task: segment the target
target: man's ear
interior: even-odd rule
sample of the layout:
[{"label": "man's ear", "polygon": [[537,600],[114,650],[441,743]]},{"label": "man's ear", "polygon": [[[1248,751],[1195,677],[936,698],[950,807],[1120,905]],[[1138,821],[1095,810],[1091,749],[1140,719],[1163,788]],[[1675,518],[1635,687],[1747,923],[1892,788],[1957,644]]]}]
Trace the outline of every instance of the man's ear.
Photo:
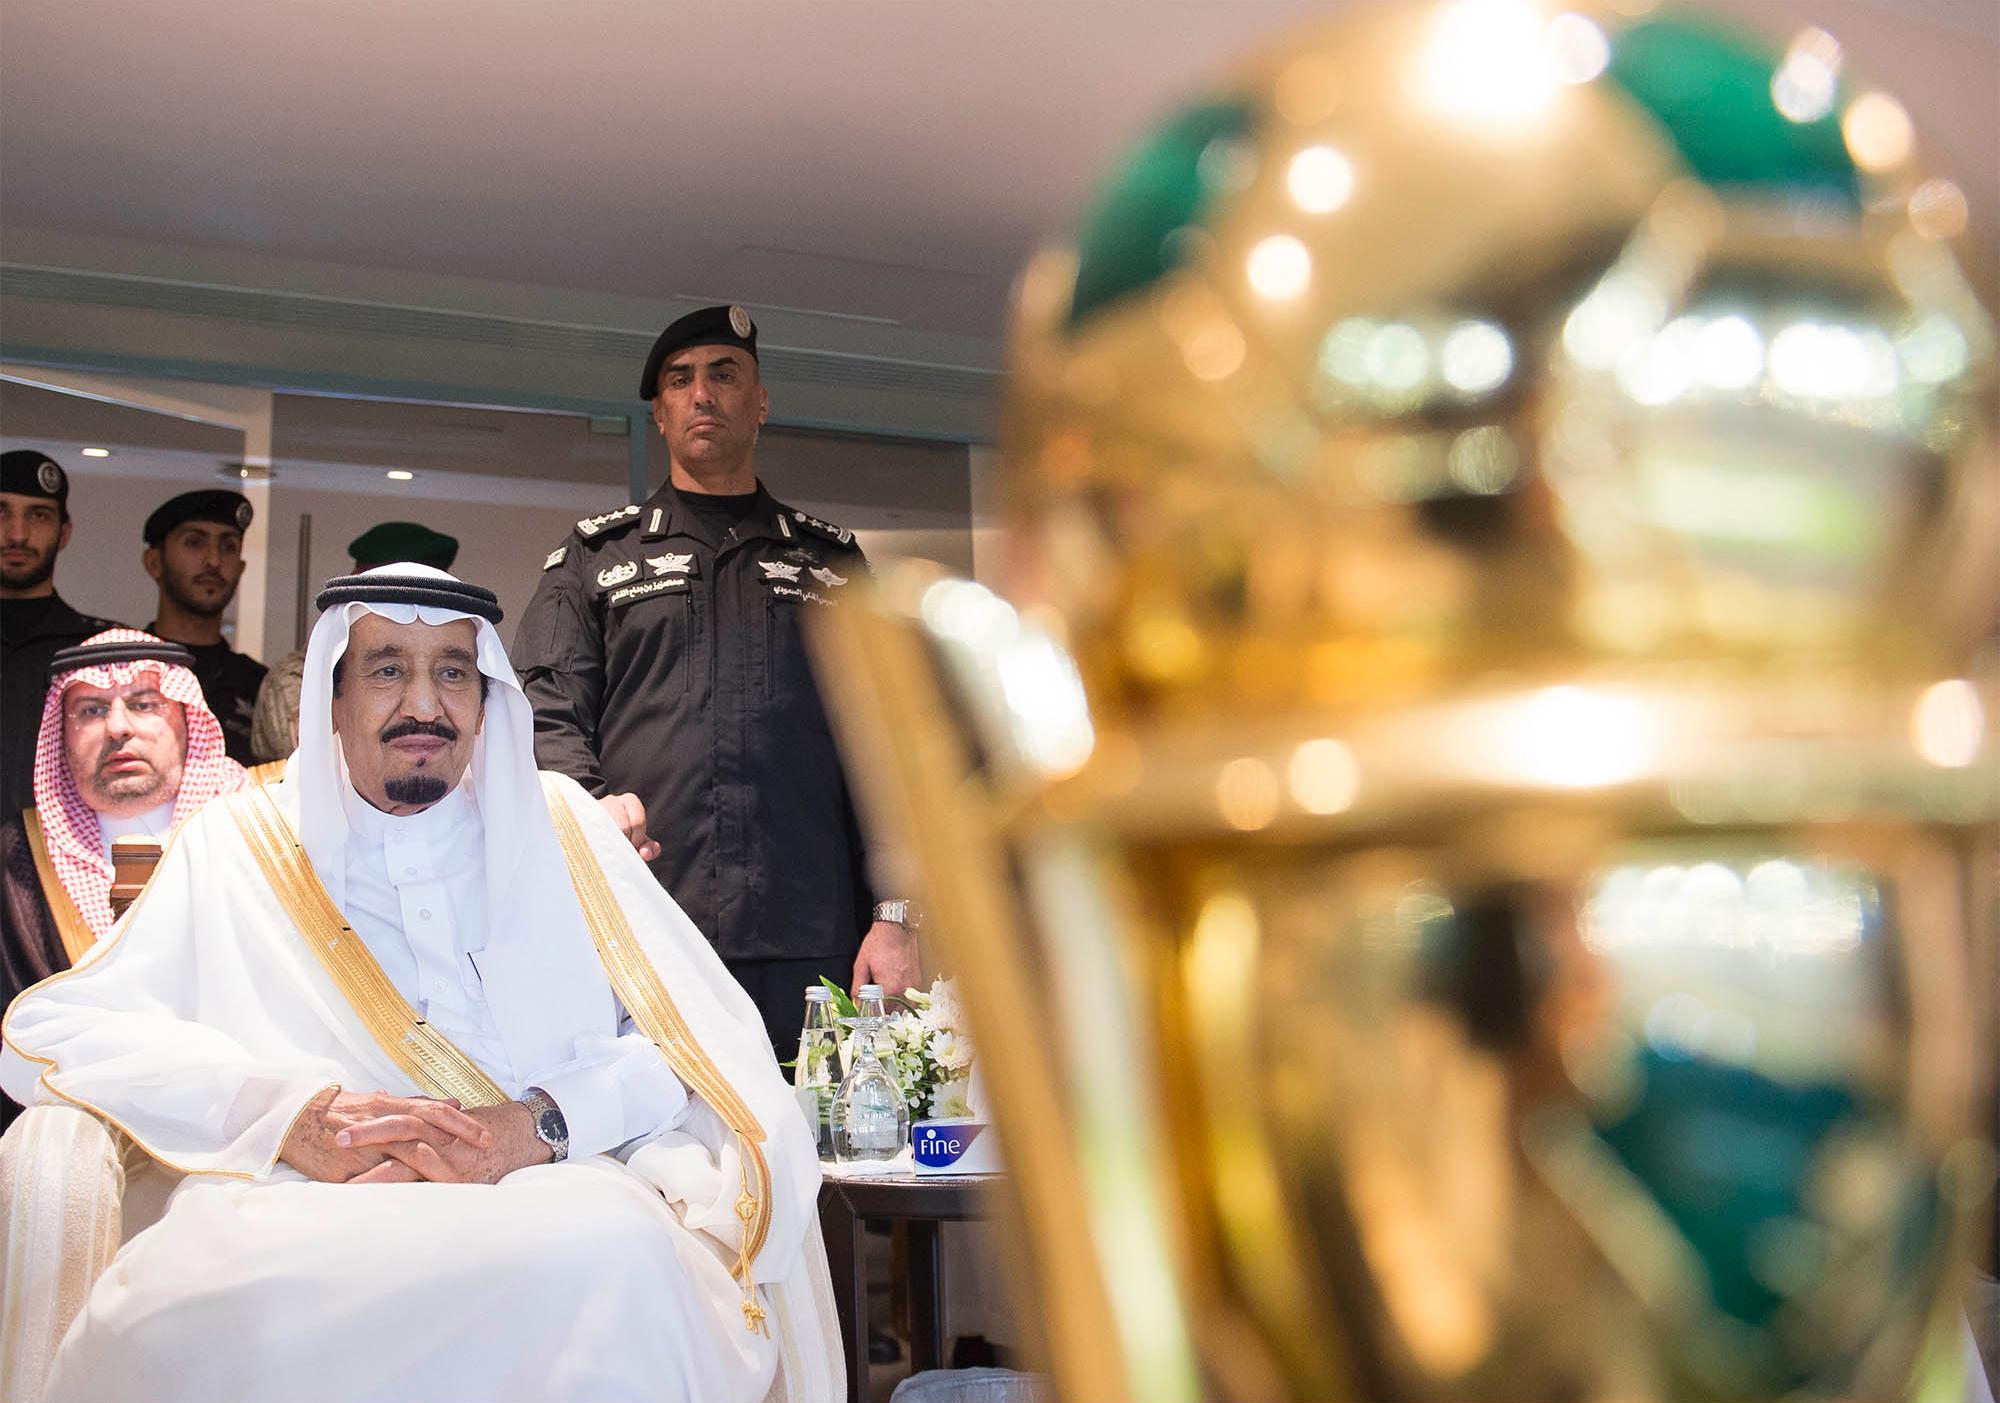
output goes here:
[{"label": "man's ear", "polygon": [[73,528],[73,521],[66,518],[61,522],[56,549],[58,553],[66,549],[71,539]]},{"label": "man's ear", "polygon": [[664,438],[666,434],[664,411],[664,397],[656,395],[651,404],[651,417],[658,433]]},{"label": "man's ear", "polygon": [[759,384],[759,400],[758,423],[761,427],[768,421],[769,401],[768,388]]},{"label": "man's ear", "polygon": [[156,583],[160,581],[163,572],[162,561],[162,553],[159,548],[148,546],[142,552],[142,565],[146,572]]}]

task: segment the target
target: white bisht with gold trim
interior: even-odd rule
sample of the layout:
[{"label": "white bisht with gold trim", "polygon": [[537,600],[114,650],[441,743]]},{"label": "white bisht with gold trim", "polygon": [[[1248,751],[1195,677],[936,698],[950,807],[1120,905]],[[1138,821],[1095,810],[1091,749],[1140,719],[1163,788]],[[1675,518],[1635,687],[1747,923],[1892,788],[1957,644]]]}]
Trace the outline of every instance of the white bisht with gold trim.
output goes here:
[{"label": "white bisht with gold trim", "polygon": [[497,1185],[313,1183],[276,1159],[296,1114],[327,1085],[491,1103],[507,1094],[473,1061],[421,1021],[337,911],[342,875],[312,838],[316,797],[299,778],[335,771],[305,738],[285,783],[213,803],[182,828],[129,917],[76,968],[27,991],[6,1013],[0,1079],[17,1099],[83,1106],[185,1177],[158,1223],[130,1240],[99,1280],[54,1361],[47,1398],[252,1399],[782,1399],[795,1403],[842,1398],[816,1218],[818,1157],[753,1005],[594,800],[572,781],[520,764],[524,705],[490,625],[481,624],[480,667],[497,681],[467,783],[488,824],[489,933],[479,962],[487,983],[503,1028],[531,1017],[558,1060],[567,1042],[618,1035],[621,1005],[689,1088],[689,1107],[674,1129],[587,1159],[521,1169]]}]

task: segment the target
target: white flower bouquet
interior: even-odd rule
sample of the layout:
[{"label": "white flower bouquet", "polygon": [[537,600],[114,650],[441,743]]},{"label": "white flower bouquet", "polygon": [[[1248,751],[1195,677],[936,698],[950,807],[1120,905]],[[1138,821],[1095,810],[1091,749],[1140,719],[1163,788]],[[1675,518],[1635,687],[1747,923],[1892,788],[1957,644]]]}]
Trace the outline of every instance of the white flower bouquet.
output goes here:
[{"label": "white flower bouquet", "polygon": [[[974,1052],[966,1027],[966,1020],[951,979],[937,978],[928,990],[906,989],[878,1036],[878,1054],[906,1100],[912,1119],[980,1116],[984,1098],[973,1074]],[[853,1016],[852,999],[830,981],[824,981],[843,1016]]]}]

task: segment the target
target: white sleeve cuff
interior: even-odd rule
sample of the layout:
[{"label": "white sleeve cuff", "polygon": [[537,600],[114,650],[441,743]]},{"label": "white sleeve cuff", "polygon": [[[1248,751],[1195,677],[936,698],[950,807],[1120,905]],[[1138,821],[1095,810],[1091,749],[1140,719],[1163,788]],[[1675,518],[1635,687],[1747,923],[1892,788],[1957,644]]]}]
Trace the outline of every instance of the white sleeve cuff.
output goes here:
[{"label": "white sleeve cuff", "polygon": [[615,1039],[598,1036],[579,1039],[574,1060],[529,1081],[549,1095],[561,1111],[569,1133],[569,1158],[581,1159],[672,1128],[684,1115],[688,1099],[686,1089],[650,1041],[635,1032]]}]

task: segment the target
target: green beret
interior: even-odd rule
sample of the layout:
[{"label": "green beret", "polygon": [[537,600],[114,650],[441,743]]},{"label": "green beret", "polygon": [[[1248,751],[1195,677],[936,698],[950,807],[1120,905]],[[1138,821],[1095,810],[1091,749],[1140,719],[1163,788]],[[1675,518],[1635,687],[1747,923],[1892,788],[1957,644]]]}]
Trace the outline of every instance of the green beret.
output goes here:
[{"label": "green beret", "polygon": [[650,401],[657,395],[657,384],[661,369],[668,357],[687,347],[705,345],[729,345],[746,350],[753,360],[757,359],[757,330],[747,311],[739,305],[719,305],[700,309],[676,320],[664,330],[651,348],[642,375],[640,399]]},{"label": "green beret", "polygon": [[142,535],[147,546],[159,548],[169,532],[188,521],[222,525],[246,533],[255,515],[251,503],[243,494],[225,489],[203,489],[180,494],[168,500],[153,511],[144,523]]},{"label": "green beret", "polygon": [[66,511],[66,500],[69,486],[65,472],[54,460],[38,450],[19,449],[0,454],[0,492],[55,500]]},{"label": "green beret", "polygon": [[442,570],[451,569],[459,548],[457,539],[412,522],[390,521],[373,526],[349,542],[348,552],[359,571],[385,564],[406,562],[427,565]]}]

